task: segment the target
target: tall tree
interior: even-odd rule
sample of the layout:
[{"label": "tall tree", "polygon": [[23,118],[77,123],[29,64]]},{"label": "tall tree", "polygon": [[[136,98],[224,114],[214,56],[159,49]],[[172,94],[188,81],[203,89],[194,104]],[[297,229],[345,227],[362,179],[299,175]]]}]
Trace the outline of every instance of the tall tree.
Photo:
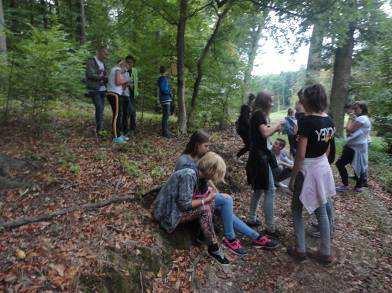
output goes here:
[{"label": "tall tree", "polygon": [[194,83],[192,95],[188,121],[191,125],[194,121],[194,117],[196,108],[196,101],[198,96],[203,75],[203,65],[211,47],[215,41],[217,37],[222,23],[232,6],[234,2],[233,0],[229,1],[218,1],[218,10],[220,6],[224,6],[223,10],[220,14],[218,11],[217,19],[214,25],[213,31],[206,43],[202,51],[202,52],[197,61],[197,66],[195,82]]},{"label": "tall tree", "polygon": [[6,53],[7,51],[6,39],[5,30],[5,26],[4,13],[2,0],[0,0],[0,53]]},{"label": "tall tree", "polygon": [[344,43],[336,49],[335,53],[335,57],[333,71],[333,78],[330,99],[330,109],[335,121],[336,128],[336,132],[338,136],[343,136],[344,114],[344,106],[347,100],[349,91],[349,83],[351,75],[352,58],[354,45],[354,36],[355,28],[354,23],[350,23],[348,29],[346,38]]},{"label": "tall tree", "polygon": [[253,70],[255,58],[257,54],[257,51],[259,47],[259,43],[268,13],[268,9],[260,13],[255,17],[256,22],[254,27],[251,28],[250,37],[249,47],[247,53],[247,63],[244,75],[244,92],[242,102],[244,102],[244,98],[249,95],[250,91],[251,74]]},{"label": "tall tree", "polygon": [[179,124],[179,132],[183,134],[187,133],[187,119],[186,115],[185,92],[185,79],[184,75],[185,53],[185,35],[187,16],[188,0],[180,0],[180,11],[179,20],[177,26],[177,86],[178,84],[177,91],[178,96],[179,116],[178,122]]},{"label": "tall tree", "polygon": [[86,25],[85,6],[85,0],[80,0],[80,22],[79,41],[82,46],[86,41]]},{"label": "tall tree", "polygon": [[318,81],[319,76],[322,65],[322,49],[324,33],[323,26],[321,23],[316,23],[313,24],[312,36],[311,34],[307,64],[306,73],[306,78],[305,83],[310,84]]}]

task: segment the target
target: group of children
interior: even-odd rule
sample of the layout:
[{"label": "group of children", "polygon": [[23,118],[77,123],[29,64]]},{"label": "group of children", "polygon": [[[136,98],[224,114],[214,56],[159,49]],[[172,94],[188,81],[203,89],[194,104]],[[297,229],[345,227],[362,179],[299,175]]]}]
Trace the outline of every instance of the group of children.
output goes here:
[{"label": "group of children", "polygon": [[[100,48],[95,56],[87,61],[86,67],[85,80],[88,92],[88,96],[91,97],[95,107],[95,116],[97,137],[101,136],[103,128],[103,121],[105,101],[105,96],[110,104],[112,111],[112,131],[114,143],[124,143],[129,140],[129,136],[133,136],[136,130],[136,106],[135,99],[138,95],[138,71],[134,66],[135,62],[135,58],[130,55],[123,59],[118,60],[115,66],[108,73],[107,68],[104,62],[108,55],[107,48]],[[168,138],[172,137],[168,125],[168,120],[171,112],[172,100],[172,92],[166,72],[166,68],[161,66],[159,70],[161,74],[157,81],[158,95],[158,101],[162,108],[162,136]]]},{"label": "group of children", "polygon": [[[167,232],[173,232],[179,224],[193,220],[198,220],[208,248],[208,253],[222,264],[230,263],[220,249],[214,229],[212,216],[216,210],[222,219],[224,234],[223,245],[236,255],[243,255],[247,253],[242,244],[235,236],[236,231],[250,238],[252,245],[257,248],[274,249],[279,245],[280,233],[276,226],[274,214],[275,196],[275,189],[283,179],[289,179],[288,188],[291,194],[291,210],[296,244],[287,248],[287,253],[297,261],[302,261],[310,257],[323,264],[329,264],[334,261],[331,245],[334,221],[332,197],[337,193],[331,167],[335,154],[334,142],[335,128],[332,118],[327,114],[327,98],[323,85],[315,84],[300,91],[296,114],[289,109],[288,118],[275,124],[270,124],[269,115],[273,106],[272,94],[263,91],[250,98],[248,104],[241,107],[241,116],[237,124],[237,131],[241,136],[246,146],[236,155],[240,156],[249,150],[249,155],[246,167],[247,180],[253,189],[247,221],[243,221],[233,213],[233,197],[219,192],[213,183],[223,181],[226,170],[225,161],[217,154],[209,151],[209,136],[203,131],[198,131],[193,134],[185,150],[178,160],[175,171],[163,186],[157,197],[154,209],[154,217]],[[367,166],[363,153],[368,148],[363,143],[370,133],[370,120],[366,117],[367,111],[364,103],[360,102],[353,105],[355,114],[347,124],[348,141],[342,156],[337,163],[344,185],[342,189],[347,190],[347,173],[344,166],[348,163],[352,163],[357,178],[357,186],[363,187],[366,178]],[[317,235],[320,239],[319,249],[314,252],[306,247],[304,224],[302,214],[304,207],[309,214],[315,214],[317,221]],[[288,136],[291,155],[295,157],[294,163],[284,149],[286,145],[285,140],[279,138],[272,144],[269,140],[273,134],[283,130]],[[263,195],[264,231],[258,232],[253,228],[262,225],[258,215],[258,207]]]}]

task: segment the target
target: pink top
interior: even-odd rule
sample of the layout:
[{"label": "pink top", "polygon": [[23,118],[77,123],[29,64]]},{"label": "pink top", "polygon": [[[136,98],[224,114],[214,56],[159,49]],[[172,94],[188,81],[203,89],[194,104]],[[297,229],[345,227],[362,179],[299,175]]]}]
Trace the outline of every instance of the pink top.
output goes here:
[{"label": "pink top", "polygon": [[321,156],[316,158],[305,158],[301,170],[304,176],[304,180],[301,192],[300,197],[299,197],[303,205],[310,214],[311,214],[318,208],[322,205],[327,203],[327,199],[335,195],[336,193],[334,180],[331,168],[328,162],[327,156],[325,154]]}]

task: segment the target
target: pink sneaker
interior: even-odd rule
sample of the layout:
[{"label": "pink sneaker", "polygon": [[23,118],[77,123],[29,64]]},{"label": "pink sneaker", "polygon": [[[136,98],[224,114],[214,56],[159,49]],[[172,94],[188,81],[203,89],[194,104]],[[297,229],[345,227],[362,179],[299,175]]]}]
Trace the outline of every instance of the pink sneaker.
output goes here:
[{"label": "pink sneaker", "polygon": [[279,243],[277,240],[269,238],[269,237],[265,235],[263,236],[259,236],[257,239],[253,240],[252,241],[252,245],[257,248],[260,248],[268,250],[272,250],[276,249],[279,245]]},{"label": "pink sneaker", "polygon": [[245,250],[242,246],[239,240],[236,239],[232,240],[231,241],[226,238],[224,238],[223,241],[223,245],[227,248],[233,253],[240,256],[244,256],[247,254]]}]

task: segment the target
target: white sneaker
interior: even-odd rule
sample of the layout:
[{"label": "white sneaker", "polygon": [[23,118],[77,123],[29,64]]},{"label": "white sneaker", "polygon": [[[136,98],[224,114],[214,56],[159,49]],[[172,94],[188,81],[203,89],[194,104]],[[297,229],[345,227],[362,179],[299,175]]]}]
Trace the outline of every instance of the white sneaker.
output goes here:
[{"label": "white sneaker", "polygon": [[129,141],[129,137],[128,137],[124,135],[119,136],[125,141]]}]

